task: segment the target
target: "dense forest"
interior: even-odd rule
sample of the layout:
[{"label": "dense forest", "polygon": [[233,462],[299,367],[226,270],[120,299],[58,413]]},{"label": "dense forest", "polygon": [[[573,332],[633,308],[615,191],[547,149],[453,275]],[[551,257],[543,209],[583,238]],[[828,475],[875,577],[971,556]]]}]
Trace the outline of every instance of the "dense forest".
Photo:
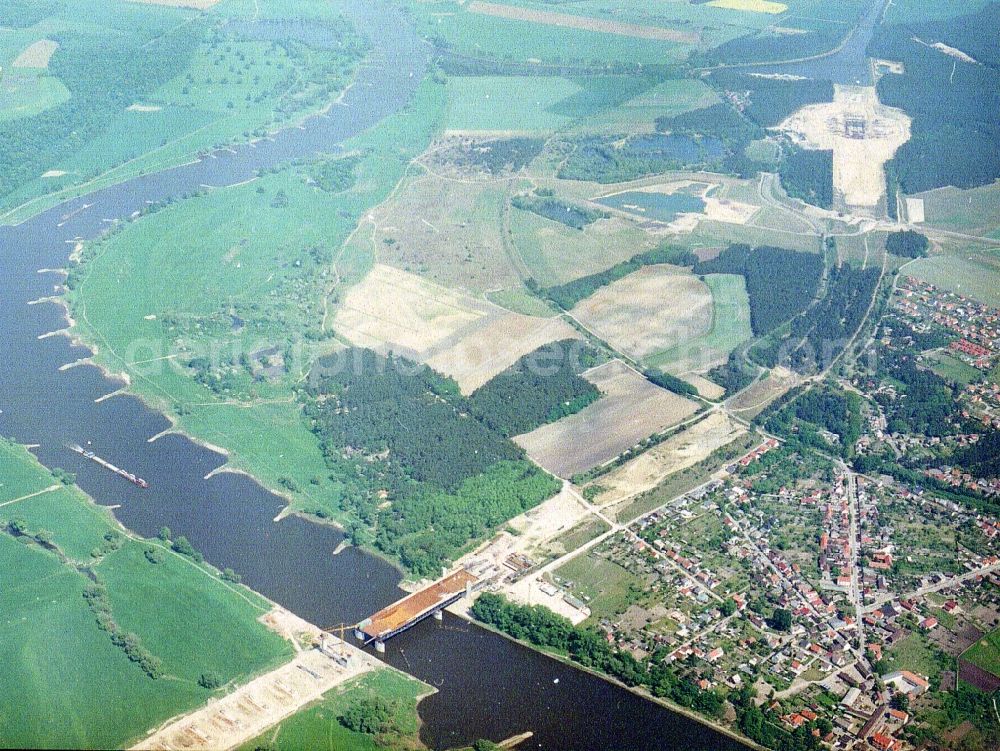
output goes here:
[{"label": "dense forest", "polygon": [[757,378],[758,372],[756,367],[746,362],[745,355],[738,350],[730,353],[725,363],[712,369],[706,374],[707,378],[725,389],[727,396],[735,393],[750,385]]},{"label": "dense forest", "polygon": [[0,123],[0,195],[5,195],[32,179],[103,131],[113,113],[121,111],[179,74],[186,68],[205,30],[201,23],[195,21],[147,42],[140,52],[134,46],[146,41],[141,39],[115,46],[102,45],[87,36],[62,32],[52,36],[61,46],[50,59],[49,72],[61,80],[72,95],[68,101],[34,116]]},{"label": "dense forest", "polygon": [[519,435],[579,411],[600,397],[599,389],[578,374],[600,361],[600,354],[579,340],[564,340],[548,344],[524,357],[474,392],[468,399],[469,412],[494,431],[505,436]]},{"label": "dense forest", "polygon": [[782,185],[790,196],[820,207],[830,209],[833,205],[833,152],[829,150],[813,150],[796,147],[787,147],[779,169]]},{"label": "dense forest", "polygon": [[590,296],[599,289],[612,283],[646,266],[662,264],[669,264],[681,266],[689,266],[697,263],[697,257],[687,249],[673,247],[665,244],[654,250],[639,254],[627,261],[619,263],[605,271],[583,277],[561,285],[540,289],[533,280],[528,280],[528,287],[544,296],[565,310],[570,310],[578,303]]},{"label": "dense forest", "polygon": [[[559,483],[523,458],[523,451],[496,430],[471,414],[455,383],[426,367],[400,358],[385,358],[369,350],[353,349],[343,353],[338,369],[328,366],[318,370],[304,394],[306,414],[335,478],[344,484],[343,510],[360,521],[350,532],[354,542],[373,545],[398,559],[405,567],[418,574],[433,574],[467,544],[499,524],[544,500],[558,490]],[[501,415],[492,415],[494,422],[503,422]]]},{"label": "dense forest", "polygon": [[889,233],[886,242],[886,251],[897,256],[909,258],[918,258],[927,256],[929,241],[926,236],[918,232],[910,230]]},{"label": "dense forest", "polygon": [[61,7],[61,3],[57,0],[5,0],[0,6],[0,27],[15,28],[27,28],[33,26],[58,11]]},{"label": "dense forest", "polygon": [[775,127],[801,108],[811,104],[833,101],[834,87],[830,81],[809,79],[795,80],[767,78],[755,74],[724,70],[713,73],[708,82],[715,87],[732,93],[740,103],[740,108],[745,115],[762,128]]},{"label": "dense forest", "polygon": [[361,156],[352,156],[343,158],[326,160],[313,165],[309,172],[310,177],[320,189],[332,193],[339,193],[347,190],[355,184],[356,178],[355,170],[361,160]]},{"label": "dense forest", "polygon": [[914,353],[897,354],[891,357],[879,359],[878,377],[892,382],[904,396],[896,398],[885,392],[877,393],[875,398],[885,409],[888,420],[888,432],[893,433],[908,433],[931,436],[943,436],[956,432],[952,416],[955,406],[955,390],[942,378],[928,368],[918,367]]},{"label": "dense forest", "polygon": [[667,136],[657,134],[630,137],[624,140],[619,136],[584,136],[568,144],[570,151],[558,170],[558,177],[563,179],[612,183],[625,182],[646,176],[679,169],[707,168],[721,163],[725,155],[718,142],[709,135],[701,134]]},{"label": "dense forest", "polygon": [[697,263],[693,270],[698,274],[710,274],[714,273],[739,274],[745,277],[751,312],[751,326],[756,337],[767,334],[805,309],[815,297],[823,272],[823,260],[820,255],[767,246],[752,248],[743,244],[733,244],[714,259]]},{"label": "dense forest", "polygon": [[[854,445],[862,433],[861,399],[857,394],[826,384],[806,391],[773,413],[765,422],[766,430],[807,446],[825,450],[832,450],[846,457],[852,456]],[[838,440],[832,442],[819,433],[822,429],[837,435]]]},{"label": "dense forest", "polygon": [[977,477],[1000,477],[1000,431],[991,428],[976,443],[955,452],[954,459],[955,463],[964,468]]},{"label": "dense forest", "polygon": [[814,369],[823,370],[831,364],[862,324],[878,287],[881,271],[877,268],[859,269],[845,265],[831,270],[826,295],[820,302],[792,321],[791,332],[791,342],[802,340],[798,347],[792,351],[790,361],[793,367],[800,372]]},{"label": "dense forest", "polygon": [[558,222],[574,229],[581,230],[596,221],[607,216],[604,212],[568,203],[549,194],[545,194],[539,191],[534,194],[519,195],[512,198],[512,205],[518,209],[531,212],[550,220]]},{"label": "dense forest", "polygon": [[[879,27],[869,49],[870,56],[903,62],[905,74],[883,76],[878,83],[878,93],[883,104],[903,109],[912,119],[912,138],[900,148],[891,164],[905,192],[910,194],[948,185],[965,188],[989,184],[1000,177],[1000,120],[995,116],[1000,109],[1000,55],[997,51],[996,30],[1000,25],[1000,4],[992,3],[976,13],[926,24],[905,24]],[[960,61],[930,46],[939,41],[972,56],[979,64]]]}]

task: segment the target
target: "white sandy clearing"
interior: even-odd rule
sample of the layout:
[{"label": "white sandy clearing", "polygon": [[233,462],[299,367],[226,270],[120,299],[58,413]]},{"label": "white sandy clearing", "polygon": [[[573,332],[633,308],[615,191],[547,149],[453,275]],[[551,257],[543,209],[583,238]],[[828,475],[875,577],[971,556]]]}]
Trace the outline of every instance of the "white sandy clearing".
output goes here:
[{"label": "white sandy clearing", "polygon": [[55,178],[65,176],[67,173],[61,170],[48,170],[40,176],[43,178]]},{"label": "white sandy clearing", "polygon": [[715,450],[731,442],[746,432],[745,428],[721,412],[716,412],[591,483],[605,489],[593,501],[597,506],[608,507],[656,486],[668,476],[694,465],[708,457]]},{"label": "white sandy clearing", "polygon": [[126,108],[127,111],[145,113],[161,111],[162,107],[155,105],[146,105],[135,103]]},{"label": "white sandy clearing", "polygon": [[611,460],[646,438],[679,422],[697,410],[694,402],[656,386],[618,359],[583,374],[602,392],[602,397],[579,412],[514,439],[540,466],[561,477],[568,478]]},{"label": "white sandy clearing", "polygon": [[[461,558],[455,563],[482,578],[490,578],[499,573],[509,573],[503,562],[512,554],[524,554],[537,561],[541,553],[554,541],[591,514],[568,483],[564,483],[563,488],[558,494],[536,507],[512,519],[490,540]],[[513,535],[508,529],[517,533]]]},{"label": "white sandy clearing", "polygon": [[705,203],[705,215],[708,219],[725,223],[744,225],[761,210],[760,206],[725,199],[708,196],[703,199]]},{"label": "white sandy clearing", "polygon": [[[789,134],[805,148],[833,150],[833,183],[838,202],[848,208],[873,209],[883,200],[886,190],[883,166],[910,137],[910,118],[901,110],[884,106],[878,100],[875,88],[837,85],[833,103],[811,105],[797,111],[777,128]],[[851,128],[854,123],[860,124],[860,128]],[[855,137],[847,136],[853,130]]]},{"label": "white sandy clearing", "polygon": [[912,224],[924,223],[925,219],[925,210],[924,199],[907,197],[905,200],[906,206],[906,212],[908,221]]},{"label": "white sandy clearing", "polygon": [[694,276],[682,273],[670,266],[648,266],[596,291],[593,295],[577,304],[571,312],[582,324],[620,351],[637,360],[668,349],[708,333],[711,327],[713,310],[711,293],[708,287]]},{"label": "white sandy clearing", "polygon": [[[331,646],[325,651],[315,648],[308,648],[300,652],[289,662],[237,688],[230,693],[193,712],[173,719],[132,748],[138,749],[186,749],[193,751],[233,748],[253,739],[334,688],[364,673],[384,666],[373,657],[353,646],[328,637]],[[285,635],[296,637],[303,633],[319,634],[319,629],[287,612],[272,611],[264,620]],[[342,651],[346,658],[346,666],[334,658]]]},{"label": "white sandy clearing", "polygon": [[549,342],[580,337],[575,329],[560,318],[540,318],[515,313],[392,267],[379,264],[375,266],[365,279],[350,290],[336,315],[333,327],[355,345],[403,356],[422,362],[455,379],[464,394],[470,393],[529,353]]},{"label": "white sandy clearing", "polygon": [[937,50],[948,56],[952,57],[960,61],[971,64],[979,64],[975,58],[956,48],[942,42],[928,43],[915,36],[911,37],[912,41],[916,42],[927,47]]},{"label": "white sandy clearing", "polygon": [[50,40],[39,40],[25,48],[12,63],[12,67],[19,68],[25,68],[44,69],[48,67],[49,61],[59,46],[57,42]]}]

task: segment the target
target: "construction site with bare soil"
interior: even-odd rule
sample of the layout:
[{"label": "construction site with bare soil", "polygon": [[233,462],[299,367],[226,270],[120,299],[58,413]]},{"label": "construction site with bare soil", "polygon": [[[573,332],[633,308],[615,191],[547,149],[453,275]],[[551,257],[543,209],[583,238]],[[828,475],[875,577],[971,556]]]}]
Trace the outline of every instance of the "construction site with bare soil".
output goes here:
[{"label": "construction site with bare soil", "polygon": [[805,106],[777,127],[802,148],[833,151],[834,210],[867,216],[880,216],[886,212],[886,183],[884,166],[910,137],[910,118],[903,111],[880,104],[875,87],[843,86],[837,85],[833,102]]}]

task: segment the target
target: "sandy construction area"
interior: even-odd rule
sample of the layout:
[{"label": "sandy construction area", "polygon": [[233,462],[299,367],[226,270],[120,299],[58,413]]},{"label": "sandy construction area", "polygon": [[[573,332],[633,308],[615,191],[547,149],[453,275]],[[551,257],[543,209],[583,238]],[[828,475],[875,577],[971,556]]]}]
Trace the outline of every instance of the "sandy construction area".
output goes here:
[{"label": "sandy construction area", "polygon": [[668,266],[648,266],[601,289],[572,308],[571,314],[590,330],[622,352],[638,360],[669,349],[693,338],[707,334],[711,330],[713,312],[712,297],[709,288],[695,277]]},{"label": "sandy construction area", "polygon": [[713,0],[707,4],[712,7],[767,14],[781,14],[788,10],[788,6],[783,3],[775,2],[771,0]]},{"label": "sandy construction area", "polygon": [[574,328],[560,318],[539,318],[513,313],[389,266],[376,265],[364,280],[349,291],[334,320],[334,329],[355,345],[404,356],[426,364],[456,380],[464,393],[470,393],[523,356],[551,341],[580,337]]},{"label": "sandy construction area", "polygon": [[[255,679],[196,711],[171,720],[132,748],[137,749],[185,749],[191,751],[233,748],[254,738],[331,690],[364,673],[384,666],[372,656],[349,644],[342,644],[336,639],[329,637],[326,649],[308,648],[299,652],[293,660]],[[319,635],[319,629],[279,609],[268,615],[268,624],[278,628],[285,636],[300,636],[304,631]]]},{"label": "sandy construction area", "polygon": [[52,56],[59,47],[57,42],[50,40],[39,40],[30,45],[21,52],[12,62],[12,67],[19,68],[27,68],[46,69]]},{"label": "sandy construction area", "polygon": [[746,432],[745,428],[720,412],[715,412],[678,434],[647,451],[606,475],[600,477],[592,484],[605,488],[593,501],[596,506],[608,507],[656,486],[666,477],[696,464],[706,458],[717,449],[729,443]]},{"label": "sandy construction area", "polygon": [[542,24],[654,40],[693,44],[699,41],[699,34],[658,27],[616,22],[582,16],[491,3],[475,0],[468,5],[469,11],[508,19],[525,21]]},{"label": "sandy construction area", "polygon": [[533,460],[556,475],[567,478],[609,461],[647,437],[679,422],[697,410],[695,403],[654,385],[626,364],[616,360],[583,374],[602,392],[602,397],[578,413],[515,438]]},{"label": "sandy construction area", "polygon": [[875,209],[885,197],[886,187],[883,166],[910,137],[910,118],[901,110],[884,106],[878,100],[875,87],[838,86],[832,103],[810,105],[798,111],[779,125],[778,129],[787,133],[804,148],[833,150],[833,178],[836,201],[842,208]]}]

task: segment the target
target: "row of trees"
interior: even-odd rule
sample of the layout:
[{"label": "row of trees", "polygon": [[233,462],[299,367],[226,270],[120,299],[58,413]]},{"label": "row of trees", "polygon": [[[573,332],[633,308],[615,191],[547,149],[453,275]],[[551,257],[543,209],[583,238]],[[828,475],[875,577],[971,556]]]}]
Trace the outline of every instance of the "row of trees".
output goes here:
[{"label": "row of trees", "polygon": [[689,267],[697,262],[697,257],[688,250],[664,244],[653,250],[639,254],[626,261],[618,263],[605,271],[583,277],[561,285],[541,289],[533,279],[528,280],[527,285],[530,290],[547,298],[564,310],[570,310],[579,302],[589,297],[600,288],[608,285],[648,265],[669,264]]}]

